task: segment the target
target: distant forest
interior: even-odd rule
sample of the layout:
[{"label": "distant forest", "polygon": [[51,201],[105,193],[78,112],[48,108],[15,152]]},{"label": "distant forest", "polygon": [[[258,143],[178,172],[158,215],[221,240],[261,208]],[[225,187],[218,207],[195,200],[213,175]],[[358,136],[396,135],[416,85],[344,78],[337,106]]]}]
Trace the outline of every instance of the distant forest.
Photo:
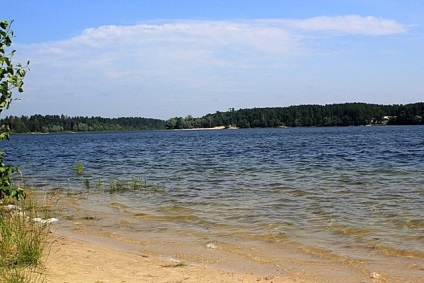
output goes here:
[{"label": "distant forest", "polygon": [[152,130],[161,129],[165,129],[166,121],[158,119],[142,118],[129,117],[127,118],[113,118],[91,117],[71,117],[63,115],[34,115],[29,117],[25,116],[18,117],[14,116],[10,116],[0,120],[0,124],[4,125],[8,125],[13,133],[44,133],[67,132],[103,132],[126,131]]},{"label": "distant forest", "polygon": [[179,129],[210,128],[220,126],[246,128],[287,127],[318,127],[341,126],[386,125],[413,125],[424,124],[424,102],[402,105],[383,105],[360,103],[352,103],[323,105],[303,105],[286,107],[242,109],[236,111],[232,108],[225,112],[217,112],[213,114],[208,114],[200,118],[195,118],[190,115],[186,117],[177,117],[166,120],[146,118],[137,118],[133,117],[123,118],[79,117],[71,117],[63,115],[34,115],[29,117],[25,116],[18,117],[10,116],[0,120],[0,124],[9,126],[13,133],[31,133],[80,132],[98,131],[96,132]]},{"label": "distant forest", "polygon": [[383,105],[360,103],[344,103],[346,104],[317,105],[303,105],[286,107],[270,108],[259,108],[234,110],[233,108],[226,112],[217,112],[214,114],[209,114],[200,118],[195,118],[188,116],[184,118],[178,117],[169,119],[166,123],[166,129],[173,129],[208,128],[218,126],[223,126],[245,128],[288,127],[317,127],[340,126],[385,125],[411,125],[424,124],[424,103],[418,103],[403,105]]}]

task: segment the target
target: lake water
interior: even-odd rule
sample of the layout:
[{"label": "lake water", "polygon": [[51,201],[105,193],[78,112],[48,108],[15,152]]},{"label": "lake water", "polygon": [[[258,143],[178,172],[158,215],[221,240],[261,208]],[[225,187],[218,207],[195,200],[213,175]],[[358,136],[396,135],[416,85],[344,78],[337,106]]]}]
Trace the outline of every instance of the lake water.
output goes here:
[{"label": "lake water", "polygon": [[[21,166],[25,182],[38,190],[47,190],[58,187],[71,191],[85,191],[87,179],[90,185],[89,205],[101,212],[113,214],[118,221],[100,224],[105,231],[115,225],[113,232],[125,237],[136,239],[142,230],[158,237],[165,233],[173,233],[175,237],[196,239],[202,243],[236,252],[243,243],[255,248],[254,252],[258,258],[264,248],[271,260],[279,257],[278,248],[283,245],[317,254],[354,260],[384,261],[391,257],[416,260],[422,263],[424,259],[424,126],[388,127],[308,128],[189,131],[154,131],[122,133],[53,134],[43,135],[13,135],[10,143],[3,143],[7,163]],[[142,178],[159,190],[142,189],[110,194],[110,179],[125,181]],[[84,173],[78,176],[73,168],[78,161],[84,165]]]}]

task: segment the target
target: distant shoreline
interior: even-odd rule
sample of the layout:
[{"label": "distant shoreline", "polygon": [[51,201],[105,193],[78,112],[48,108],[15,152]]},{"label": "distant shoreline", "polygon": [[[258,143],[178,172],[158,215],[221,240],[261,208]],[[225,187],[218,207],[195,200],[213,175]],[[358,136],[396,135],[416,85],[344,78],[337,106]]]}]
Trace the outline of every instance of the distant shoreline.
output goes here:
[{"label": "distant shoreline", "polygon": [[287,126],[269,127],[244,128],[219,126],[211,128],[201,128],[179,129],[154,129],[132,130],[123,130],[101,131],[76,131],[78,132],[73,131],[53,132],[12,132],[11,135],[33,135],[66,134],[77,134],[100,133],[113,133],[134,132],[157,131],[200,131],[223,130],[227,130],[250,129],[284,129],[307,128],[333,128],[356,127],[386,127],[409,126],[413,127],[416,126],[423,126],[421,125],[407,125],[409,124],[401,125],[397,125],[379,124],[377,125],[369,125],[347,126],[305,126],[291,127]]},{"label": "distant shoreline", "polygon": [[189,115],[185,118],[181,117],[176,117],[165,120],[149,118],[135,117],[108,118],[96,117],[71,117],[63,115],[51,115],[13,116],[9,116],[0,120],[0,124],[8,125],[13,133],[26,133],[30,132],[45,133],[80,132],[110,132],[156,130],[213,130],[242,128],[240,129],[256,128],[333,127],[383,125],[424,125],[424,102],[404,105],[383,105],[360,103],[352,103],[323,105],[304,105],[284,107],[242,109],[223,112],[218,111],[214,114],[208,114],[202,117],[196,118]]},{"label": "distant shoreline", "polygon": [[207,128],[198,128],[182,129],[174,129],[172,130],[181,131],[190,131],[207,130],[223,130],[227,129],[232,130],[239,129],[238,127],[230,126],[231,127],[221,126],[215,126],[217,127]]}]

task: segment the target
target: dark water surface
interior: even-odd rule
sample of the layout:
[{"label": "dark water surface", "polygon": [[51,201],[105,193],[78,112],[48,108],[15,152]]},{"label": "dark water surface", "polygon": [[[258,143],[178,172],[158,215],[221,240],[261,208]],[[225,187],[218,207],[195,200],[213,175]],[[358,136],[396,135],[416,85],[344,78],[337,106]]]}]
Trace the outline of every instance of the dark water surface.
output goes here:
[{"label": "dark water surface", "polygon": [[[154,131],[123,133],[20,135],[12,136],[12,142],[3,145],[8,163],[20,165],[27,183],[41,190],[61,187],[70,190],[85,191],[84,180],[88,179],[93,192],[92,205],[100,208],[104,203],[119,211],[119,217],[128,217],[128,221],[121,223],[120,233],[135,237],[139,231],[148,229],[153,233],[169,232],[230,246],[243,242],[268,245],[294,245],[305,248],[313,247],[321,252],[356,258],[376,259],[384,255],[424,260],[424,126],[396,127],[303,128],[199,131]],[[110,194],[101,191],[107,189],[111,178],[126,180],[140,177],[159,187],[159,192],[141,190]],[[84,165],[84,174],[78,177],[73,168],[78,161]]]}]

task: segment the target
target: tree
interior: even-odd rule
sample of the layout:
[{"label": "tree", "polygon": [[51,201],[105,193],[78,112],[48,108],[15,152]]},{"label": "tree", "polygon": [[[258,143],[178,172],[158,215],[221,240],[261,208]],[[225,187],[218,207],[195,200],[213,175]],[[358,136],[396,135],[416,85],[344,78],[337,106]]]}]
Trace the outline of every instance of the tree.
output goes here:
[{"label": "tree", "polygon": [[[0,116],[3,111],[8,109],[13,101],[17,99],[12,97],[14,89],[21,93],[23,92],[24,78],[28,69],[29,61],[25,67],[20,64],[14,65],[12,62],[12,58],[15,53],[15,49],[8,53],[7,48],[11,46],[14,35],[7,20],[0,21],[0,102]],[[11,175],[18,169],[14,167],[4,164],[4,152],[0,149],[0,199],[9,196],[19,199],[24,198],[24,191],[20,188],[12,188]],[[0,126],[0,141],[5,139],[9,140],[10,130],[9,126],[4,124]]]}]

